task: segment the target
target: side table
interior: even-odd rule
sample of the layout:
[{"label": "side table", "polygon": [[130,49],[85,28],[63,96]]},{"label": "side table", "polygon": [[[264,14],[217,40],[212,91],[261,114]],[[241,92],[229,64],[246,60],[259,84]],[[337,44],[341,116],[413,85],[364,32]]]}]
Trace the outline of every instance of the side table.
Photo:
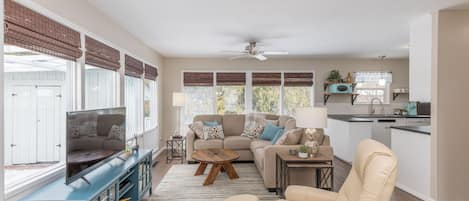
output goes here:
[{"label": "side table", "polygon": [[295,155],[290,155],[289,153],[285,153],[281,152],[276,154],[276,181],[277,193],[280,197],[284,198],[284,193],[289,184],[290,180],[289,170],[296,168],[311,168],[316,170],[316,187],[326,190],[333,191],[333,156],[327,156],[319,153],[314,157],[310,157],[303,159]]},{"label": "side table", "polygon": [[182,137],[178,138],[171,136],[166,142],[167,149],[167,153],[166,162],[169,163],[176,159],[180,159],[182,164],[183,163],[184,163],[186,153],[185,144],[186,137],[184,136],[180,136]]}]

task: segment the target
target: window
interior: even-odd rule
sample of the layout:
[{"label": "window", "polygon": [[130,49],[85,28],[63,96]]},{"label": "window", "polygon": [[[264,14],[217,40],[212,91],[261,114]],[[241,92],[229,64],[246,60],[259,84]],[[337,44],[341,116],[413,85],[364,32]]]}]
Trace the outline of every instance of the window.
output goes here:
[{"label": "window", "polygon": [[183,119],[185,125],[192,123],[193,117],[200,114],[214,114],[214,106],[215,102],[213,96],[214,98],[214,92],[213,87],[201,87],[189,86],[184,88],[184,92],[186,96],[186,103],[184,109],[184,121]]},{"label": "window", "polygon": [[355,81],[357,84],[355,88],[356,91],[359,95],[356,100],[355,104],[370,104],[372,99],[377,98],[384,104],[390,104],[390,86],[392,82],[392,73],[388,72],[355,72]]},{"label": "window", "polygon": [[74,62],[50,56],[14,46],[4,45],[4,67],[5,94],[4,98],[5,106],[4,120],[5,130],[5,139],[4,143],[5,159],[4,165],[6,190],[23,184],[35,177],[62,166],[65,159],[65,112],[72,108],[71,98],[71,74],[75,65]]},{"label": "window", "polygon": [[125,95],[126,117],[126,139],[130,139],[138,135],[143,133],[142,122],[143,114],[143,110],[142,79],[130,76],[125,76]]},{"label": "window", "polygon": [[284,89],[284,104],[283,113],[289,115],[293,115],[295,114],[295,110],[296,108],[307,107],[311,107],[312,105],[312,87],[303,87],[285,86]]},{"label": "window", "polygon": [[112,70],[108,70],[103,68],[96,67],[89,65],[85,65],[85,107],[88,109],[106,108],[115,106],[116,96],[116,86],[117,72]]},{"label": "window", "polygon": [[217,86],[217,114],[234,113],[243,113],[245,109],[245,86]]},{"label": "window", "polygon": [[279,114],[280,112],[280,86],[253,86],[252,89],[252,95],[253,105],[254,111],[259,112],[268,113]]},{"label": "window", "polygon": [[147,131],[156,127],[157,125],[157,107],[156,96],[157,92],[156,85],[156,81],[145,79],[144,82],[144,125],[145,131]]}]

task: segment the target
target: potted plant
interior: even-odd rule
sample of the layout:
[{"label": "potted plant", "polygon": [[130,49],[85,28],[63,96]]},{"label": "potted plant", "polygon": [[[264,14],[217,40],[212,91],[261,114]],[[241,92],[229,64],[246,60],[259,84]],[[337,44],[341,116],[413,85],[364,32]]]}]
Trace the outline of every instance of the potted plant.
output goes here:
[{"label": "potted plant", "polygon": [[333,82],[338,83],[342,82],[342,77],[339,71],[340,70],[331,70],[328,77],[327,76],[327,81],[329,82]]},{"label": "potted plant", "polygon": [[307,158],[308,156],[308,147],[305,145],[301,145],[299,148],[298,153],[298,157],[303,158]]}]

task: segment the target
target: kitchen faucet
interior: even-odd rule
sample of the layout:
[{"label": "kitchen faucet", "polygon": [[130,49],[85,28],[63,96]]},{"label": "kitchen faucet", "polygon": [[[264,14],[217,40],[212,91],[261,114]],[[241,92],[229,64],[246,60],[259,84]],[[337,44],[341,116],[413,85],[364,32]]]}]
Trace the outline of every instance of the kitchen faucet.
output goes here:
[{"label": "kitchen faucet", "polygon": [[381,108],[381,114],[384,114],[384,107],[382,102],[379,98],[375,97],[376,98],[372,98],[370,102],[369,109],[369,114],[375,114],[374,102],[376,99],[379,103]]}]

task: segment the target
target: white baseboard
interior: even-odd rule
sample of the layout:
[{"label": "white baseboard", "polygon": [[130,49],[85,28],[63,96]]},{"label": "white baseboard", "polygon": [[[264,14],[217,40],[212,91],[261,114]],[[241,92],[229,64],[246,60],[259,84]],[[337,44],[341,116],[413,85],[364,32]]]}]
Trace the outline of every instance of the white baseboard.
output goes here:
[{"label": "white baseboard", "polygon": [[396,183],[396,187],[397,187],[402,190],[408,193],[414,195],[412,196],[416,196],[416,197],[426,201],[433,201],[435,200],[431,198],[430,195],[425,195],[414,190],[413,189],[399,183]]}]

